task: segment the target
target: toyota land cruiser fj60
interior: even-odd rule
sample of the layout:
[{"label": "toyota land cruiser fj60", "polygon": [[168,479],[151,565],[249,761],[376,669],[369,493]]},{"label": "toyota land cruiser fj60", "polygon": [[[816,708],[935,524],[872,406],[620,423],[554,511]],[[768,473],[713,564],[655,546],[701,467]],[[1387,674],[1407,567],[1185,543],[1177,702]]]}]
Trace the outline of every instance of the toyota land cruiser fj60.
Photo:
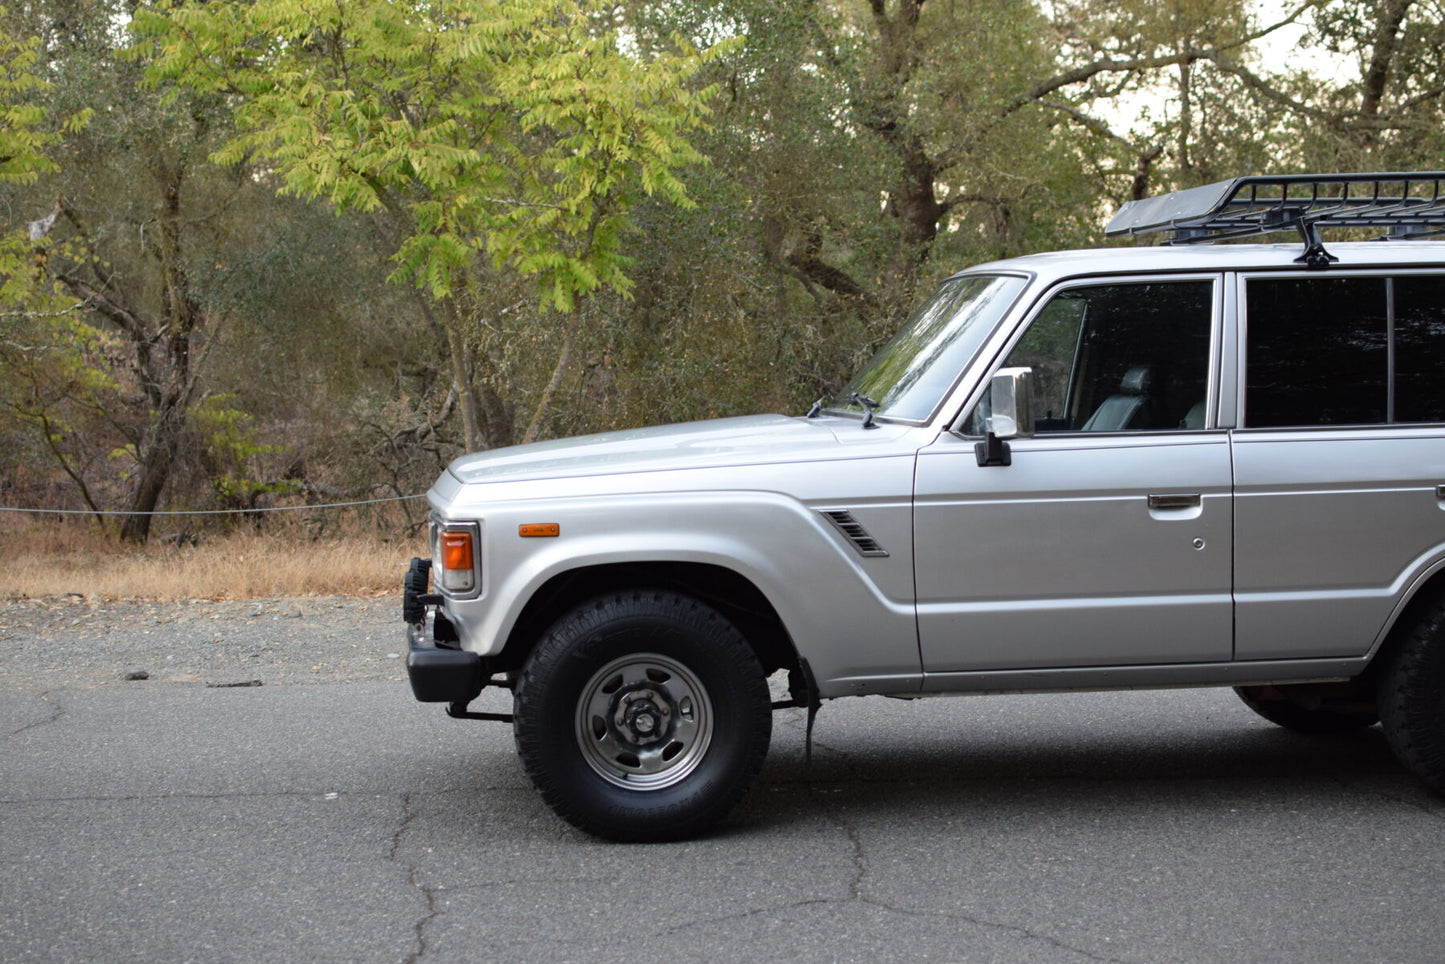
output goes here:
[{"label": "toyota land cruiser fj60", "polygon": [[[1445,173],[1243,178],[1124,205],[1107,230],[1113,237],[1169,231],[1171,244],[1038,254],[972,267],[949,278],[842,392],[802,416],[764,415],[575,438],[468,455],[454,461],[429,492],[431,558],[415,560],[404,581],[410,680],[418,700],[445,703],[451,716],[512,720],[522,765],[548,805],[578,828],[614,840],[672,839],[697,833],[725,817],[761,768],[776,706],[816,707],[835,697],[1231,685],[1254,711],[1282,726],[1322,733],[1379,725],[1402,763],[1437,792],[1445,789],[1445,243],[1420,239],[1445,230]],[[512,689],[512,714],[475,713],[468,706],[489,685]],[[1218,243],[1283,230],[1299,235],[1290,243]],[[773,704],[767,677],[785,671],[791,698]],[[1382,241],[1322,241],[1335,228]]]}]

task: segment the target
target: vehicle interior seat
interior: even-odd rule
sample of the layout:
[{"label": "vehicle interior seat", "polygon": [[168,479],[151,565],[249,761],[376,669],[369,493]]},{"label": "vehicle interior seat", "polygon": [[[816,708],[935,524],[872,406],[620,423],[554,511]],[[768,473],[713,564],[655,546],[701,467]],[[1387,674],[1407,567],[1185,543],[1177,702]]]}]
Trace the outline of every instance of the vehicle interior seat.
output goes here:
[{"label": "vehicle interior seat", "polygon": [[1206,399],[1201,399],[1190,408],[1181,422],[1180,427],[1186,429],[1199,429],[1204,428],[1206,408]]},{"label": "vehicle interior seat", "polygon": [[1120,382],[1118,393],[1107,398],[1083,425],[1081,430],[1087,432],[1112,432],[1153,428],[1153,407],[1150,393],[1153,386],[1152,369],[1148,366],[1135,366],[1127,370]]}]

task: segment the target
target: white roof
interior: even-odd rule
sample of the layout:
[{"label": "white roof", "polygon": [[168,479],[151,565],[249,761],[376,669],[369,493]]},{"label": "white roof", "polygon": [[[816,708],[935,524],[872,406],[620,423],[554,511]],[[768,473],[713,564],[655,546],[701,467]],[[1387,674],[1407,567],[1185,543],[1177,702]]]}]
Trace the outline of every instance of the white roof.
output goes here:
[{"label": "white roof", "polygon": [[1266,269],[1281,269],[1315,273],[1371,267],[1445,267],[1445,241],[1413,241],[1325,242],[1327,252],[1340,260],[1321,272],[1296,262],[1305,251],[1300,241],[1275,244],[1210,243],[1177,245],[1131,246],[1049,252],[990,262],[965,269],[959,274],[1026,272],[1045,280],[1082,275]]}]

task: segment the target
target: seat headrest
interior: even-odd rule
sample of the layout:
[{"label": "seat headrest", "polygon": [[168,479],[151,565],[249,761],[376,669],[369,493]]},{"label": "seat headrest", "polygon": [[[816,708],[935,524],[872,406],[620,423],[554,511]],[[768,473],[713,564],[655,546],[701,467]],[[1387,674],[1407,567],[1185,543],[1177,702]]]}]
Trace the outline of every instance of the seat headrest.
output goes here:
[{"label": "seat headrest", "polygon": [[1127,370],[1120,382],[1120,389],[1121,393],[1132,395],[1146,395],[1152,387],[1152,369],[1148,366],[1136,366]]}]

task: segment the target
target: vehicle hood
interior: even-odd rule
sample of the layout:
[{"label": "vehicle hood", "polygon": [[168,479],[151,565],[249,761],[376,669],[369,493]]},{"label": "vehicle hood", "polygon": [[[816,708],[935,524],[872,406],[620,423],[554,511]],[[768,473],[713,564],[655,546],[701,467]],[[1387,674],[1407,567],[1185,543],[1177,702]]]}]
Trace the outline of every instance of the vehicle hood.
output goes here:
[{"label": "vehicle hood", "polygon": [[449,467],[450,473],[463,483],[513,482],[613,474],[835,459],[875,454],[860,449],[891,449],[906,427],[883,424],[872,430],[862,430],[859,420],[827,416],[811,419],[774,415],[758,415],[620,431],[510,447],[458,457]]}]

